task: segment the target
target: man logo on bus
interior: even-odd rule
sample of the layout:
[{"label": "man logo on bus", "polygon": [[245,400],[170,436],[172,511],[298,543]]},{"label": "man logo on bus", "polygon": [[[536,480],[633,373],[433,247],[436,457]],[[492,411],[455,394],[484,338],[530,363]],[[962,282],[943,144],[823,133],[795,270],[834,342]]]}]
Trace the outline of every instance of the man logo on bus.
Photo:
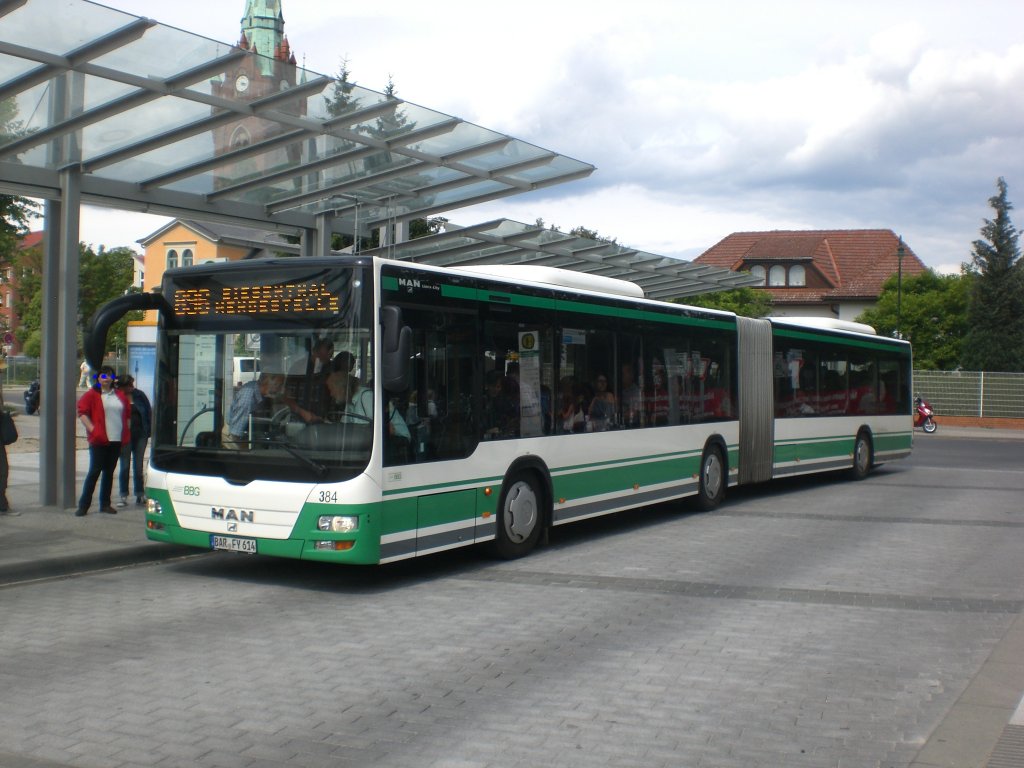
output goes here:
[{"label": "man logo on bus", "polygon": [[254,512],[250,510],[237,510],[211,507],[211,518],[219,520],[254,523]]},{"label": "man logo on bus", "polygon": [[522,336],[521,341],[521,345],[522,349],[527,350],[532,350],[536,344],[536,340],[533,334],[527,333]]}]

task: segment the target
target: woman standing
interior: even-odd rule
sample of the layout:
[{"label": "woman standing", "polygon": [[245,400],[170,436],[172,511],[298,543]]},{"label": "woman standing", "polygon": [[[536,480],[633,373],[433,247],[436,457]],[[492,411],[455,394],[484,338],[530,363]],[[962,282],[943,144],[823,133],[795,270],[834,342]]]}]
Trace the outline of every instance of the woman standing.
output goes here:
[{"label": "woman standing", "polygon": [[136,505],[142,506],[145,502],[144,465],[144,456],[151,429],[152,411],[150,402],[144,392],[134,387],[134,377],[127,375],[119,380],[119,388],[130,405],[129,428],[130,436],[127,432],[122,443],[120,459],[121,465],[119,476],[120,507],[126,506],[129,487],[129,474],[133,476]]},{"label": "woman standing", "polygon": [[98,373],[98,387],[90,388],[78,401],[77,410],[78,416],[86,431],[89,445],[90,464],[75,516],[85,516],[90,507],[97,480],[100,479],[100,512],[116,515],[116,510],[110,505],[113,486],[113,475],[121,450],[121,443],[125,436],[130,436],[129,421],[130,405],[124,394],[115,385],[115,372],[110,366],[102,366]]}]

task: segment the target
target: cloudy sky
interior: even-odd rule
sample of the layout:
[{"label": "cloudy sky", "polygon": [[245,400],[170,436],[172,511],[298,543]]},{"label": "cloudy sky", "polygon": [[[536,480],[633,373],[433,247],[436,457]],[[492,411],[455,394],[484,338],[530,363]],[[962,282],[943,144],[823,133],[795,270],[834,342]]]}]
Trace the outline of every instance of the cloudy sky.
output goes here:
[{"label": "cloudy sky", "polygon": [[[690,259],[734,231],[779,229],[889,228],[902,236],[927,265],[951,272],[968,259],[1000,175],[1024,211],[1024,4],[1006,0],[884,0],[791,2],[666,0],[518,0],[514,4],[463,0],[369,2],[348,0],[283,0],[286,34],[301,63],[322,74],[335,74],[344,58],[357,84],[380,91],[392,76],[399,97],[596,165],[589,179],[450,213],[448,218],[463,225],[505,216],[527,223],[540,218],[565,230],[581,224],[630,247]],[[221,41],[237,40],[246,0],[106,0],[107,5]],[[83,212],[81,238],[95,245],[126,245],[156,229],[167,219],[89,209]]]}]

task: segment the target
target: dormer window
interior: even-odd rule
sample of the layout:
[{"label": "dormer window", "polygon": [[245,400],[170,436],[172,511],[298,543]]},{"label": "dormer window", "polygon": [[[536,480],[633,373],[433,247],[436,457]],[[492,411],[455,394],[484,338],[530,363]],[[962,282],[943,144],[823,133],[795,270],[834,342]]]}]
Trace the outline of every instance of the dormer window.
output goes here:
[{"label": "dormer window", "polygon": [[806,287],[807,273],[805,266],[798,264],[789,265],[777,263],[772,265],[758,264],[749,265],[748,269],[751,275],[759,280],[759,286],[779,288],[791,287],[798,288]]}]

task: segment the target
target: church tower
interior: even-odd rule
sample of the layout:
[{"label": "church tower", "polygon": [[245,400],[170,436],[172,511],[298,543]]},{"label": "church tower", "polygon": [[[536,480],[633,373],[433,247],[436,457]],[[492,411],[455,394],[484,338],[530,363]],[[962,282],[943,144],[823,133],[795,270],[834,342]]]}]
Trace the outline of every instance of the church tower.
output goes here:
[{"label": "church tower", "polygon": [[[241,20],[241,32],[236,47],[254,54],[243,58],[220,78],[211,83],[212,95],[235,101],[253,101],[296,85],[297,61],[284,31],[284,20],[280,0],[246,0],[245,12]],[[251,117],[213,129],[214,155],[222,155],[268,140],[283,130],[279,125]],[[215,188],[220,188],[297,161],[297,147],[290,147],[222,166],[216,173]],[[277,108],[298,115],[306,115],[306,104],[304,98],[293,104],[281,101]]]}]

